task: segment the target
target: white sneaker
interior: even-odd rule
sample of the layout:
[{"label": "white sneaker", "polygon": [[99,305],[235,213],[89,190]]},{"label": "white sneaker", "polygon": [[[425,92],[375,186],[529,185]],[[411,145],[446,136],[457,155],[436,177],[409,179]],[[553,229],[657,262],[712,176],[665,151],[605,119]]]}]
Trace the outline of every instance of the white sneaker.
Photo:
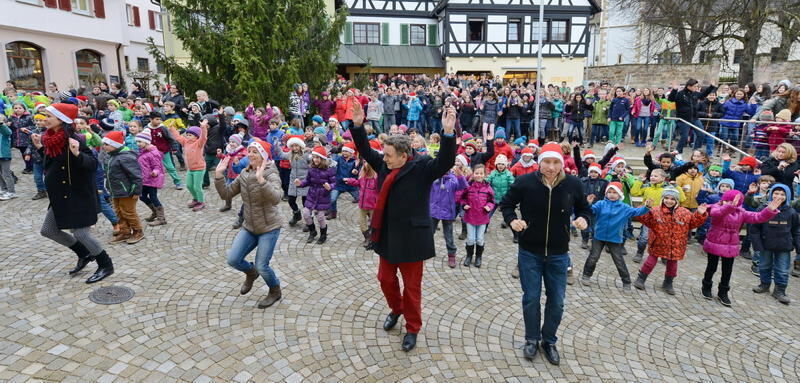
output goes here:
[{"label": "white sneaker", "polygon": [[17,197],[15,193],[9,193],[7,192],[1,195],[0,196],[0,200],[9,200]]}]

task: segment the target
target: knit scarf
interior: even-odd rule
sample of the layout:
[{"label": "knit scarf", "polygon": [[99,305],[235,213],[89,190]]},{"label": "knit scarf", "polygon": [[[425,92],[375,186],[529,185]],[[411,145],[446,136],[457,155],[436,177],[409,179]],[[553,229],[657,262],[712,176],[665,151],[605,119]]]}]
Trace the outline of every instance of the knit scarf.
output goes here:
[{"label": "knit scarf", "polygon": [[56,131],[52,129],[48,129],[42,137],[42,142],[45,149],[45,153],[48,157],[53,158],[58,157],[63,151],[66,145],[67,138],[66,133],[64,129],[60,129]]},{"label": "knit scarf", "polygon": [[381,187],[376,205],[373,211],[373,216],[371,220],[371,229],[372,227],[371,241],[375,243],[379,242],[381,230],[383,223],[384,215],[389,193],[393,185],[400,170],[400,168],[392,169],[385,179]]}]

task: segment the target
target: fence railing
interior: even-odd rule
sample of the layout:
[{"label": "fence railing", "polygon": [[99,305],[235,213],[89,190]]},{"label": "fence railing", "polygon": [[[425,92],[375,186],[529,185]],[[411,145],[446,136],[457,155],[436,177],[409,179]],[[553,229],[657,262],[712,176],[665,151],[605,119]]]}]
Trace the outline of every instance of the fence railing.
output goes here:
[{"label": "fence railing", "polygon": [[[750,156],[750,154],[731,144],[719,138],[712,134],[707,132],[703,129],[681,118],[675,117],[661,117],[664,119],[669,120],[680,121],[694,129],[695,131],[703,134],[713,139],[718,142],[724,146],[745,156]],[[701,121],[712,121],[735,122],[752,122],[747,120],[737,120],[715,119],[702,118]],[[671,134],[668,134],[669,138],[667,144],[667,148],[669,151],[672,140]],[[760,160],[756,159],[760,164]],[[768,122],[773,124],[775,122]],[[800,126],[800,123],[796,124]]]}]

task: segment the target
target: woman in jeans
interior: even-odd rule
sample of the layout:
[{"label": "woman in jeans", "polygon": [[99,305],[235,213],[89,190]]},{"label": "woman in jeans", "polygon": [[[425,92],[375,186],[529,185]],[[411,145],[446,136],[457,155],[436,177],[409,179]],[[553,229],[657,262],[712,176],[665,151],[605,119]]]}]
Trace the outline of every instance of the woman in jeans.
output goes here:
[{"label": "woman in jeans", "polygon": [[[270,289],[268,295],[258,302],[258,307],[262,309],[272,305],[282,298],[279,279],[269,264],[278,240],[283,221],[278,205],[283,194],[276,164],[270,158],[271,145],[255,137],[248,147],[247,159],[249,164],[232,183],[226,185],[224,176],[230,157],[223,159],[215,169],[215,186],[222,199],[231,199],[238,194],[242,194],[243,208],[243,224],[228,253],[227,262],[233,268],[246,274],[246,278],[240,290],[241,295],[247,294],[252,288],[253,282],[261,275]],[[255,264],[243,259],[256,248]]]}]

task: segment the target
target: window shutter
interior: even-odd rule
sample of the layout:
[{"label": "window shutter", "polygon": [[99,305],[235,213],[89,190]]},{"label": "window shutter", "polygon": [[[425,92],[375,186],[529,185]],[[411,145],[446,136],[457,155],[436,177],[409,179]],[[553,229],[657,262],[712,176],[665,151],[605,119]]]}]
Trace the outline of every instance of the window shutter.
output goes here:
[{"label": "window shutter", "polygon": [[45,0],[44,2],[46,7],[51,8],[57,8],[58,6],[58,0]]},{"label": "window shutter", "polygon": [[139,11],[139,7],[137,6],[133,6],[133,17],[134,25],[138,27],[141,25]]},{"label": "window shutter", "polygon": [[381,45],[389,45],[390,43],[390,36],[389,23],[381,23]]},{"label": "window shutter", "polygon": [[151,30],[155,30],[155,14],[152,10],[148,10],[148,15],[149,27]]},{"label": "window shutter", "polygon": [[409,45],[409,24],[401,24],[400,27],[400,44],[403,45]]},{"label": "window shutter", "polygon": [[71,0],[58,0],[58,8],[62,10],[69,11],[73,10],[72,9],[71,4]]},{"label": "window shutter", "polygon": [[428,39],[428,45],[434,46],[437,45],[438,35],[438,25],[434,24],[430,24],[432,25],[427,25]]},{"label": "window shutter", "polygon": [[344,43],[347,44],[353,44],[353,29],[352,22],[346,22],[344,32]]},{"label": "window shutter", "polygon": [[94,0],[94,4],[95,16],[98,18],[105,18],[104,0]]}]

